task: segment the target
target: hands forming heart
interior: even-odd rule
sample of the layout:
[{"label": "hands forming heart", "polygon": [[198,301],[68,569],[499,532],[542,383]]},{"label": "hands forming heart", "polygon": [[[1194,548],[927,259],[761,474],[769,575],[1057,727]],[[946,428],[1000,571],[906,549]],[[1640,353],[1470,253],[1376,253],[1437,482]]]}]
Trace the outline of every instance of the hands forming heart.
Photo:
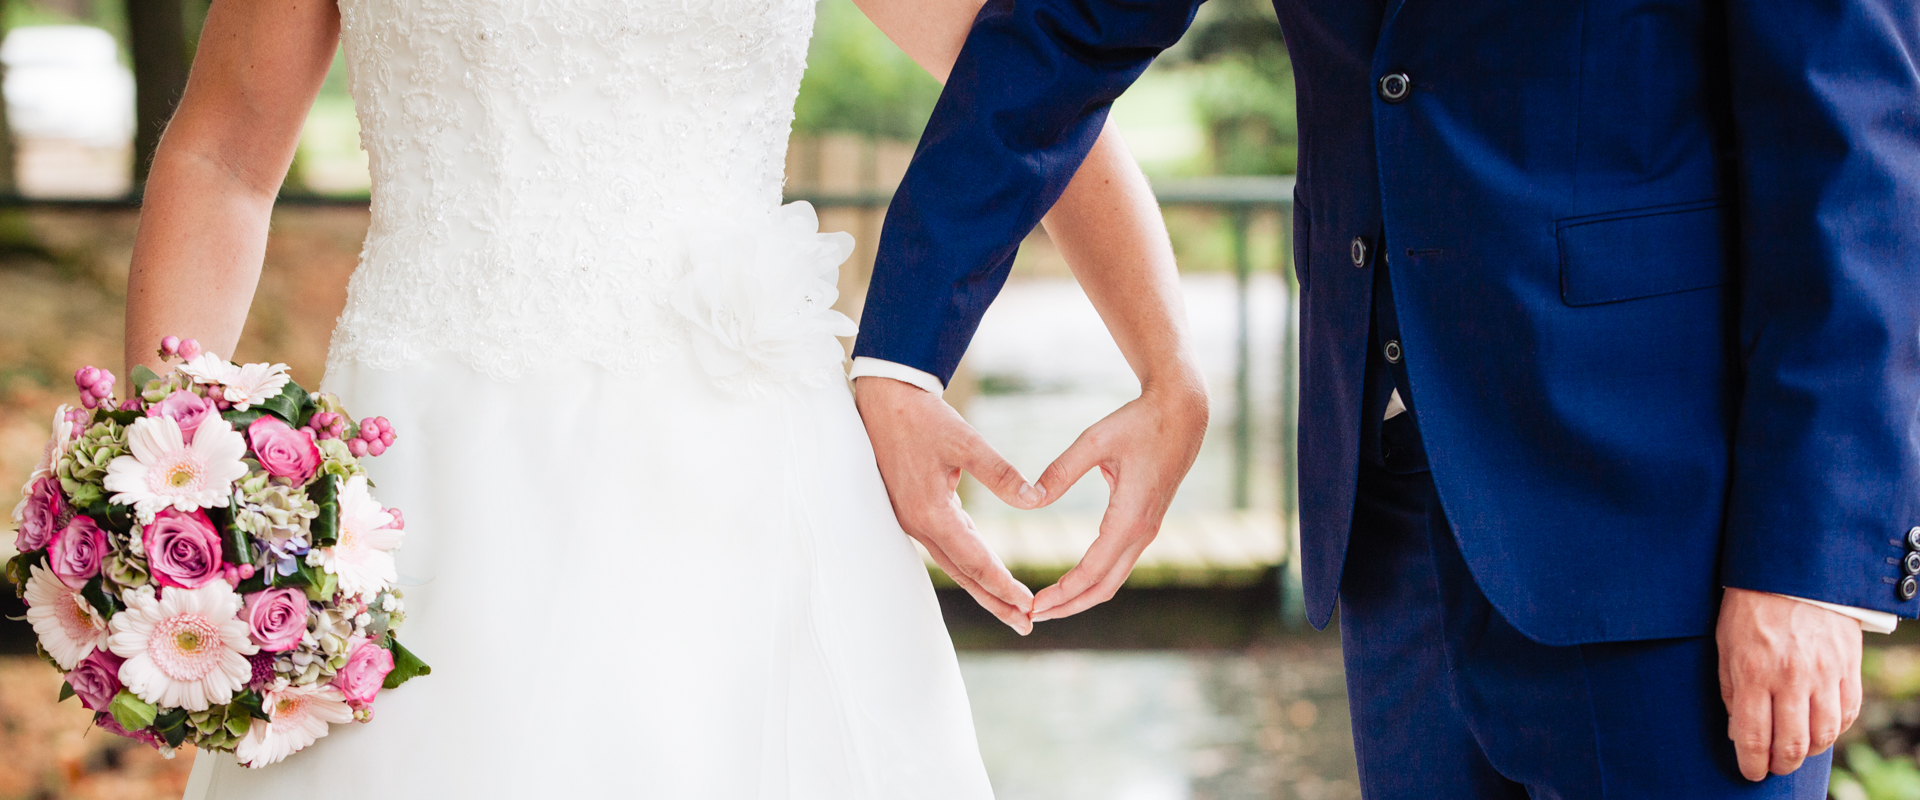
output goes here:
[{"label": "hands forming heart", "polygon": [[[857,379],[857,401],[896,515],[907,534],[923,544],[936,563],[981,605],[1024,636],[1031,632],[1033,623],[1073,615],[1112,598],[1157,533],[1176,489],[1196,458],[1208,421],[1205,387],[1189,379],[1169,388],[1150,384],[1138,397],[1091,427],[1043,472],[1037,485],[1029,482],[939,397],[914,386],[887,378],[864,377]],[[1048,506],[1095,467],[1102,472],[1112,492],[1095,541],[1078,564],[1036,595],[1018,581],[984,542],[955,495],[961,472],[969,473],[1004,502],[1023,510]]]}]

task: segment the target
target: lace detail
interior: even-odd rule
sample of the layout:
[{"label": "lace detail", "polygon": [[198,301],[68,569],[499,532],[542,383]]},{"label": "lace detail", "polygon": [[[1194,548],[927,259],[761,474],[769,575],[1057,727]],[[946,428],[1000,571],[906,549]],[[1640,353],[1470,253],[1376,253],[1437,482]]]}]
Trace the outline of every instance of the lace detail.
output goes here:
[{"label": "lace detail", "polygon": [[329,355],[329,368],[350,360],[389,370],[434,353],[450,352],[489,376],[510,381],[557,357],[577,356],[627,374],[653,359],[691,347],[688,320],[671,309],[673,290],[687,270],[694,244],[685,233],[732,219],[763,220],[779,206],[786,146],[813,16],[813,0],[341,0],[342,41],[373,180],[372,222]]}]

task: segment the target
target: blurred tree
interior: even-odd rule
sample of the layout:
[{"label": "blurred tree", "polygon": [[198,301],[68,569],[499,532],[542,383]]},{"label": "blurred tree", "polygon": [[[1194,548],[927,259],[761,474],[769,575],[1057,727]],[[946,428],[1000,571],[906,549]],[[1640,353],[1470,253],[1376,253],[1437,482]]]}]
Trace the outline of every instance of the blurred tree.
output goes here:
[{"label": "blurred tree", "polygon": [[1209,153],[1216,175],[1292,174],[1296,169],[1298,142],[1293,73],[1280,28],[1268,0],[1213,0],[1202,7],[1200,16],[1180,48],[1169,54],[1171,60],[1197,66],[1194,102],[1207,132]]},{"label": "blurred tree", "polygon": [[135,192],[144,183],[162,132],[184,90],[191,60],[187,6],[186,0],[125,0],[127,38],[136,84],[136,122],[133,161]]},{"label": "blurred tree", "polygon": [[796,108],[795,131],[805,135],[839,132],[863,134],[875,138],[907,140],[918,139],[942,87],[872,25],[850,0],[821,0],[817,7],[817,20]]}]

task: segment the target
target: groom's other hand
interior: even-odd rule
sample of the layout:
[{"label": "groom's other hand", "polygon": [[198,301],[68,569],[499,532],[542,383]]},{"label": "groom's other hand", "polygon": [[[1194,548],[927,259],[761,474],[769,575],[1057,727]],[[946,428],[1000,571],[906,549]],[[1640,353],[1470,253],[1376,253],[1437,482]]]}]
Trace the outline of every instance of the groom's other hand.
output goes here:
[{"label": "groom's other hand", "polygon": [[897,518],[907,534],[924,545],[934,561],[981,605],[1022,635],[1031,633],[1033,594],[1019,582],[978,534],[955,493],[962,471],[972,475],[1005,503],[1024,510],[1038,506],[1042,495],[941,398],[916,386],[888,378],[866,376],[855,379],[856,403],[872,443],[876,460]]},{"label": "groom's other hand", "polygon": [[1769,773],[1784,776],[1799,768],[1806,757],[1826,751],[1858,717],[1862,696],[1861,669],[1862,631],[1858,620],[1789,597],[1727,587],[1718,621],[1719,677],[1722,694],[1730,716],[1729,735],[1735,745],[1740,771],[1748,780],[1759,781]]},{"label": "groom's other hand", "polygon": [[1088,429],[1040,476],[1040,487],[1048,504],[1059,497],[1088,472],[1098,467],[1108,483],[1111,496],[1096,539],[1082,559],[1054,585],[1045,588],[1035,597],[1032,619],[1037,622],[1073,615],[1112,598],[1129,575],[1144,549],[1154,540],[1177,488],[1195,460],[1208,425],[1208,403],[1203,381],[1188,373],[1168,386],[1145,386],[1142,395]]}]

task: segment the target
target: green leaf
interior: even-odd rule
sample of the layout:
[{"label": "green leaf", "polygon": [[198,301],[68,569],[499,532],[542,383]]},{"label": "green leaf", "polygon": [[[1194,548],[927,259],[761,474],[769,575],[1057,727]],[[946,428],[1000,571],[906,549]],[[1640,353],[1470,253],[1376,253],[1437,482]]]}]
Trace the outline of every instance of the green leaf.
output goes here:
[{"label": "green leaf", "polygon": [[307,488],[308,497],[318,506],[318,515],[309,523],[313,547],[330,547],[338,542],[339,508],[338,499],[341,479],[336,475],[323,474]]},{"label": "green leaf", "polygon": [[235,430],[244,434],[248,427],[256,420],[264,416],[271,415],[260,406],[255,406],[246,411],[230,410],[223,412],[220,416],[229,423]]},{"label": "green leaf", "polygon": [[75,696],[75,692],[69,683],[63,681],[59,695],[56,702],[63,702],[67,699]]},{"label": "green leaf", "polygon": [[145,415],[142,411],[134,410],[117,410],[102,408],[96,410],[96,421],[103,418],[111,420],[122,426],[129,426]]},{"label": "green leaf", "polygon": [[405,648],[394,637],[389,637],[383,644],[389,648],[394,658],[394,668],[386,677],[383,683],[383,689],[395,689],[412,678],[431,674],[431,667]]},{"label": "green leaf", "polygon": [[296,427],[304,424],[305,418],[311,415],[313,405],[308,392],[290,379],[279,394],[257,403],[257,407],[266,411]]},{"label": "green leaf", "polygon": [[314,574],[306,585],[305,592],[309,599],[318,602],[324,602],[330,599],[337,592],[338,584],[337,575],[323,571],[316,567],[312,567]]},{"label": "green leaf", "polygon": [[104,575],[96,575],[81,589],[81,594],[104,619],[111,619],[118,609],[118,605],[104,590]]},{"label": "green leaf", "polygon": [[245,715],[231,715],[226,718],[224,725],[228,734],[237,739],[245,736],[251,727],[252,717]]},{"label": "green leaf", "polygon": [[5,572],[6,577],[16,588],[16,594],[23,594],[27,583],[30,578],[30,567],[36,565],[44,566],[46,559],[46,553],[44,549],[19,553],[7,562]]},{"label": "green leaf", "polygon": [[188,720],[190,715],[185,710],[176,708],[156,716],[154,720],[154,726],[156,730],[167,742],[170,747],[178,747],[185,738],[189,732]]},{"label": "green leaf", "polygon": [[137,391],[142,392],[148,384],[160,378],[149,368],[142,364],[134,366],[131,371],[131,381],[133,386]]},{"label": "green leaf", "polygon": [[247,690],[235,697],[231,703],[233,707],[238,708],[246,712],[247,717],[270,721],[270,717],[263,707],[263,698],[252,690]]},{"label": "green leaf", "polygon": [[140,699],[129,690],[123,689],[113,698],[108,709],[117,723],[128,731],[137,731],[148,727],[153,724],[156,718],[157,708],[152,704]]},{"label": "green leaf", "polygon": [[223,560],[228,564],[238,565],[252,562],[251,544],[248,536],[233,525],[230,511],[225,508],[214,507],[203,509],[221,535]]}]

